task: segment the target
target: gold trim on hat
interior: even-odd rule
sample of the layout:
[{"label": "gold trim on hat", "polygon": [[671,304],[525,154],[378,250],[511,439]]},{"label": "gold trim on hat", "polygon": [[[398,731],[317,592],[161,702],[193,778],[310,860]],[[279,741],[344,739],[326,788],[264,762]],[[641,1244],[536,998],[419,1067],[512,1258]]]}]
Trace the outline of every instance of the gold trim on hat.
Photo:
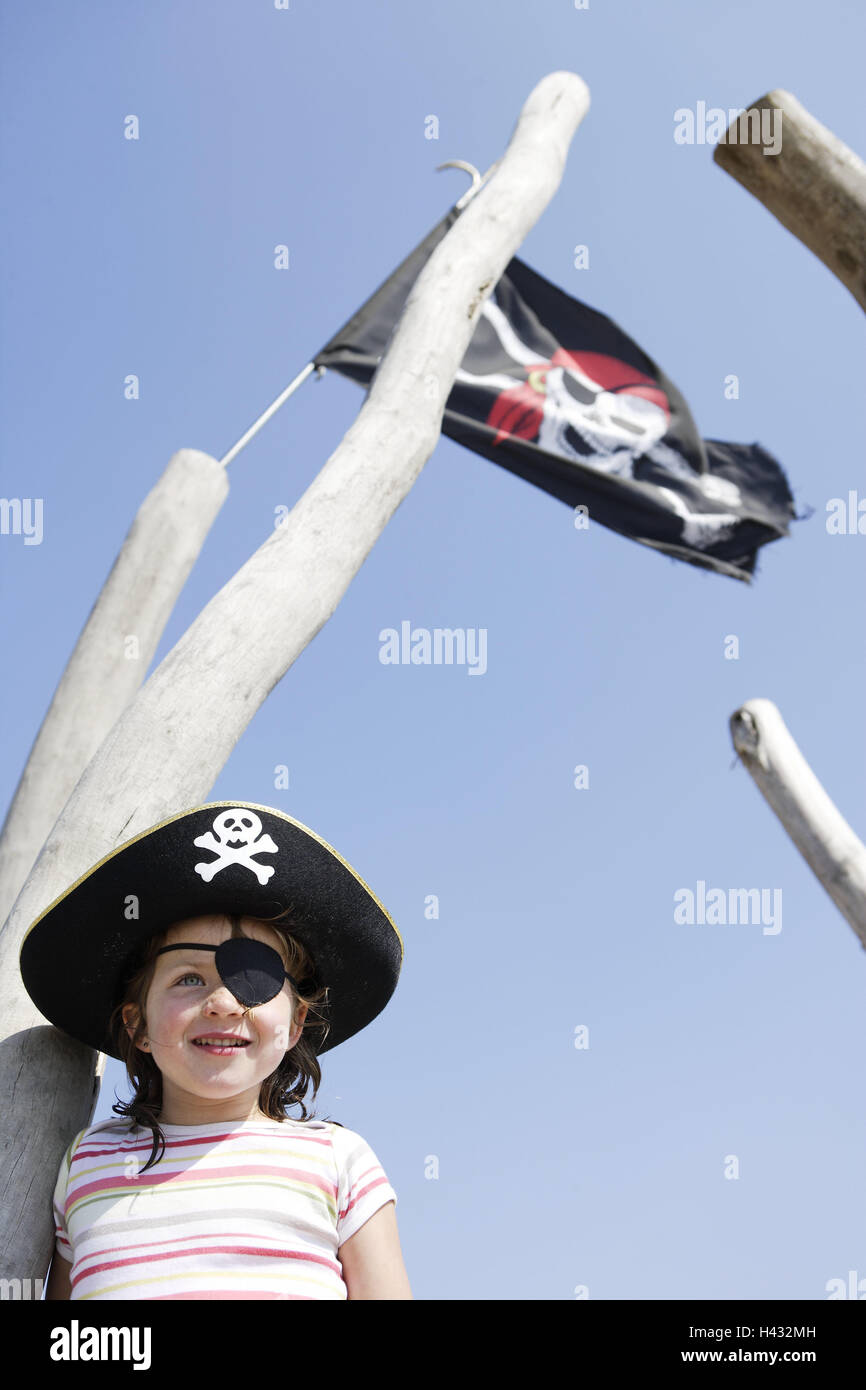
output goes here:
[{"label": "gold trim on hat", "polygon": [[258,810],[283,819],[301,830],[322,846],[348,870],[378,907],[397,935],[401,950],[401,965],[404,954],[404,943],[398,928],[380,900],[354,868],[326,841],[310,828],[278,809],[258,803],[253,803],[237,800],[226,800],[195,806],[155,824],[111,851],[83,874],[48,906],[33,922],[22,939],[22,946],[36,926],[67,897],[93,874],[111,859],[139,841],[165,826],[203,810],[221,807],[236,807]]}]

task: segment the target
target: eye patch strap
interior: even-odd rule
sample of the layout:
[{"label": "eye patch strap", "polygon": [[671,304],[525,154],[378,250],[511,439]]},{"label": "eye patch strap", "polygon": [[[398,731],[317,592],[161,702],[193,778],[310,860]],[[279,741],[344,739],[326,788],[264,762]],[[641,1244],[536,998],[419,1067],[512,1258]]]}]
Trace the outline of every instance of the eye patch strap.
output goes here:
[{"label": "eye patch strap", "polygon": [[217,971],[224,985],[246,1009],[263,1004],[276,997],[287,978],[299,994],[300,986],[285,969],[277,951],[264,943],[247,937],[228,938],[217,947],[200,943],[183,943],[162,947],[156,955],[178,950],[206,950],[214,952]]}]

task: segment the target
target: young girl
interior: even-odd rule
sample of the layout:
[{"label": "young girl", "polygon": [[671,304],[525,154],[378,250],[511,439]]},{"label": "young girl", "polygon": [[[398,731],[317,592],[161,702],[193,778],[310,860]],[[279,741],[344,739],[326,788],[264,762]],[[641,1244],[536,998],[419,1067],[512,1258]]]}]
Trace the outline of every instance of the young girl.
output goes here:
[{"label": "young girl", "polygon": [[[103,859],[33,923],[22,948],[21,967],[26,988],[47,1018],[80,1040],[125,1061],[134,1095],[113,1107],[116,1117],[77,1133],[61,1161],[54,1197],[56,1251],[47,1287],[47,1299],[411,1299],[395,1218],[396,1195],[372,1149],[360,1135],[336,1123],[308,1118],[304,1098],[312,1081],[314,1099],[321,1077],[317,1056],[363,1028],[381,1011],[397,984],[403,944],[388,914],[355,872],[320,838],[279,811],[246,803],[213,803],[163,822]],[[300,1105],[301,1120],[285,1115],[291,1104]]]}]

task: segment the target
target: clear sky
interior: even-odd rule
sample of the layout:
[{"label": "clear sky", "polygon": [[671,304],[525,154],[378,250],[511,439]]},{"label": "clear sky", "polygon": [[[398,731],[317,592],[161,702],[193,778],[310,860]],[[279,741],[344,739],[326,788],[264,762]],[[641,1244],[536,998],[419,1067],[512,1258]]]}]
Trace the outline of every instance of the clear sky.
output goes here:
[{"label": "clear sky", "polygon": [[[403,1253],[416,1299],[573,1300],[580,1285],[595,1299],[826,1299],[829,1279],[864,1278],[864,950],[734,756],[726,721],[746,698],[771,698],[827,791],[861,836],[865,833],[862,604],[866,536],[828,534],[827,502],[863,488],[863,314],[835,277],[712,159],[712,146],[674,142],[674,111],[683,107],[741,108],[782,86],[862,157],[866,149],[862,72],[866,17],[857,0],[735,0],[731,3],[542,0],[441,0],[435,5],[339,0],[155,0],[145,5],[43,3],[2,6],[2,496],[44,499],[42,543],[0,535],[3,750],[0,783],[4,815],[55,687],[139,504],[180,446],[221,455],[468,186],[464,174],[434,168],[448,158],[487,167],[502,154],[532,87],[557,68],[581,74],[592,94],[556,196],[518,253],[541,274],[616,320],[680,386],[705,437],[762,444],[782,462],[804,520],[762,551],[752,586],[673,561],[598,526],[577,532],[568,506],[443,438],[332,617],[263,705],[207,797],[273,804],[315,830],[356,867],[394,917],[406,941],[403,972],[391,1004],[366,1031],[325,1056],[316,1111],[362,1133],[394,1183]],[[167,627],[154,668],[206,603],[268,536],[277,506],[293,504],[339,443],[364,401],[359,387],[331,372],[303,387],[230,468],[231,490]],[[487,667],[380,664],[380,630],[412,626],[487,629]],[[781,890],[781,927],[676,924],[675,893],[710,887]],[[95,1118],[105,1118],[125,1075],[110,1062]],[[589,246],[589,269],[574,269],[574,245]],[[274,268],[276,245],[290,247],[289,270]],[[124,399],[127,375],[140,377],[140,399]],[[128,115],[139,117],[140,139],[123,138]]]}]

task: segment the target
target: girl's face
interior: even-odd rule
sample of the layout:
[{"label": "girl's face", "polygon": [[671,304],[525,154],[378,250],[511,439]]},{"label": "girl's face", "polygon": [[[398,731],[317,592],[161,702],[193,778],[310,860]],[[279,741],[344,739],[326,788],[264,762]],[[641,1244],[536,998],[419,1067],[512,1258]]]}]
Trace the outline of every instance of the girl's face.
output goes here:
[{"label": "girl's face", "polygon": [[[140,1048],[152,1055],[163,1079],[163,1101],[160,1118],[165,1124],[193,1124],[257,1117],[261,1083],[276,1070],[284,1055],[299,1039],[308,1007],[300,1005],[294,1017],[289,981],[275,998],[247,1012],[222,982],[217,971],[213,951],[192,948],[158,956],[145,1004],[146,1044]],[[231,926],[225,918],[210,915],[177,923],[166,932],[163,945],[199,942],[216,947],[231,936]],[[243,933],[276,949],[285,964],[286,946],[279,934],[263,924],[244,919]],[[134,1006],[127,1006],[123,1016],[127,1027],[134,1022]]]}]

